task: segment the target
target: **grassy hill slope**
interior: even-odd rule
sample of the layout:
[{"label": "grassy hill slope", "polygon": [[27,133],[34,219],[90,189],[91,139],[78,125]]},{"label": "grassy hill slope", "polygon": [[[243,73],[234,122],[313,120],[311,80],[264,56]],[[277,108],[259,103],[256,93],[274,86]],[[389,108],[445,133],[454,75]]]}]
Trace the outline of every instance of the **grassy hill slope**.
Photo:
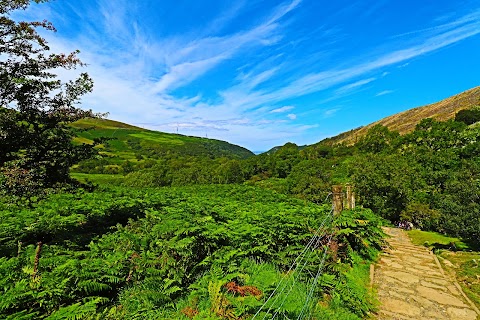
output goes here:
[{"label": "grassy hill slope", "polygon": [[439,102],[419,107],[395,114],[363,127],[346,132],[334,137],[324,140],[324,142],[333,144],[340,143],[353,144],[360,138],[366,134],[370,128],[378,124],[388,127],[390,130],[399,132],[401,134],[405,134],[414,130],[416,125],[423,119],[428,118],[432,118],[439,121],[445,121],[454,118],[458,111],[480,105],[480,86],[479,86],[443,100]]},{"label": "grassy hill slope", "polygon": [[105,137],[113,139],[103,144],[101,153],[112,158],[116,158],[118,161],[129,160],[141,157],[150,158],[157,158],[169,154],[176,154],[184,156],[203,156],[212,158],[221,157],[225,157],[237,159],[243,159],[254,155],[253,153],[245,148],[222,141],[218,140],[152,131],[115,121],[103,119],[83,119],[72,124],[76,129],[90,129],[88,130],[79,130],[78,135],[75,141],[81,143],[92,143],[95,138]]}]

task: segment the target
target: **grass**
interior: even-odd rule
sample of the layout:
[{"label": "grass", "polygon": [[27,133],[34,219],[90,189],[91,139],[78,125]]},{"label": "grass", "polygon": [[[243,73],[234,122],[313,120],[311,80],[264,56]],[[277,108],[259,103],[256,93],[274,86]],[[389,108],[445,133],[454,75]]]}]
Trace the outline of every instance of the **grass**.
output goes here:
[{"label": "grass", "polygon": [[73,178],[83,183],[91,182],[96,184],[103,185],[120,185],[124,178],[124,176],[120,174],[96,174],[76,173],[71,173],[72,178]]},{"label": "grass", "polygon": [[466,250],[471,249],[471,246],[460,239],[459,238],[447,236],[436,232],[432,232],[417,230],[410,230],[408,234],[413,243],[417,245],[422,245],[427,247],[430,249],[448,249],[454,246],[451,244],[455,244],[456,250]]},{"label": "grass", "polygon": [[84,143],[91,144],[96,138],[107,138],[112,139],[102,143],[103,151],[116,155],[124,161],[133,158],[138,154],[148,158],[153,154],[162,155],[174,153],[184,156],[196,156],[219,157],[225,156],[231,158],[247,158],[254,155],[249,150],[223,141],[183,135],[148,130],[115,121],[102,119],[83,119],[72,124],[72,127],[78,129],[75,141],[76,144]]},{"label": "grass", "polygon": [[[456,274],[456,278],[466,295],[475,303],[478,308],[480,308],[480,252],[454,252],[443,250],[439,254],[443,266],[450,272]],[[445,263],[444,259],[448,260],[451,263]]]},{"label": "grass", "polygon": [[[480,308],[480,255],[479,248],[464,242],[458,238],[446,236],[435,232],[431,232],[416,230],[411,230],[408,234],[413,243],[417,245],[424,245],[434,250],[439,257],[443,267],[448,272],[453,275],[460,284],[466,295]],[[456,251],[449,250],[453,242],[455,245]]]},{"label": "grass", "polygon": [[139,133],[131,134],[129,135],[138,138],[165,144],[183,145],[184,141],[164,135],[152,132],[143,132]]},{"label": "grass", "polygon": [[408,110],[382,119],[357,130],[353,130],[336,137],[329,139],[335,143],[353,144],[359,139],[367,134],[369,129],[378,124],[386,126],[392,131],[397,131],[402,135],[414,130],[415,126],[424,118],[433,118],[439,121],[445,121],[454,118],[456,113],[461,110],[470,108],[480,104],[480,87],[476,87],[438,102],[424,106]]}]

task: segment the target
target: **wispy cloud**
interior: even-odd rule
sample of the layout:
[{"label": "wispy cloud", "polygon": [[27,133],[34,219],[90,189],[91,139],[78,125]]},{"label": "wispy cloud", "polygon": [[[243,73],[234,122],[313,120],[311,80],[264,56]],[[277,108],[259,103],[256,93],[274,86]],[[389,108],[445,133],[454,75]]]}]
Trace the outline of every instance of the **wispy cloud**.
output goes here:
[{"label": "wispy cloud", "polygon": [[[78,48],[82,51],[81,57],[88,65],[88,71],[95,80],[95,91],[84,99],[84,105],[100,112],[111,111],[112,118],[133,123],[156,123],[152,128],[173,132],[178,127],[182,133],[212,131],[212,137],[223,138],[243,145],[261,139],[260,143],[297,137],[318,126],[303,123],[304,113],[317,107],[320,117],[333,117],[343,109],[332,105],[322,105],[363,89],[371,89],[397,67],[406,65],[413,59],[480,34],[480,9],[455,19],[443,20],[437,25],[390,37],[391,42],[384,45],[380,54],[374,46],[364,54],[344,58],[340,61],[333,58],[326,63],[322,61],[332,49],[321,47],[310,55],[298,56],[303,47],[291,39],[286,39],[285,25],[301,18],[294,15],[303,7],[301,0],[284,1],[240,29],[228,28],[229,24],[249,5],[248,1],[236,2],[197,32],[175,34],[159,37],[152,36],[153,32],[146,32],[135,18],[137,8],[126,0],[115,1],[98,0],[87,10],[77,10],[78,18],[88,14],[89,28],[73,37],[56,36],[50,40],[52,50],[68,51]],[[201,83],[208,74],[221,71],[222,78],[208,88]],[[335,35],[328,34],[328,30],[337,30],[338,26],[319,27],[319,33],[332,38],[328,45],[333,46]],[[305,96],[319,95],[315,104],[299,103]],[[47,17],[58,18],[59,14],[48,8]],[[381,96],[394,92],[385,89],[375,95]],[[96,28],[103,28],[101,34]],[[30,14],[40,15],[31,10]],[[93,25],[99,19],[101,23]],[[288,51],[290,45],[294,50]]]},{"label": "wispy cloud", "polygon": [[[154,91],[156,93],[161,93],[186,85],[204,74],[215,67],[220,63],[230,58],[241,51],[241,50],[257,46],[269,46],[274,44],[281,39],[280,34],[277,33],[278,25],[278,21],[300,4],[301,0],[294,0],[280,5],[274,11],[266,20],[247,31],[236,33],[221,37],[212,37],[208,36],[197,40],[187,39],[175,39],[170,47],[169,52],[165,55],[170,59],[165,59],[167,63],[165,69],[166,73],[162,76],[156,85]],[[267,71],[260,75],[253,81],[251,86],[254,87],[271,76],[274,71]]]},{"label": "wispy cloud", "polygon": [[377,79],[373,77],[371,78],[363,79],[349,84],[341,87],[334,92],[338,95],[342,95],[351,91],[359,88],[376,80]]},{"label": "wispy cloud", "polygon": [[375,95],[376,97],[385,95],[390,94],[394,92],[393,90],[386,90],[379,92]]},{"label": "wispy cloud", "polygon": [[270,111],[270,113],[283,113],[291,110],[294,109],[294,106],[282,106],[284,107],[277,108]]},{"label": "wispy cloud", "polygon": [[332,116],[340,110],[340,108],[332,108],[334,109],[329,109],[325,111],[324,110],[324,115],[325,117],[329,117]]}]

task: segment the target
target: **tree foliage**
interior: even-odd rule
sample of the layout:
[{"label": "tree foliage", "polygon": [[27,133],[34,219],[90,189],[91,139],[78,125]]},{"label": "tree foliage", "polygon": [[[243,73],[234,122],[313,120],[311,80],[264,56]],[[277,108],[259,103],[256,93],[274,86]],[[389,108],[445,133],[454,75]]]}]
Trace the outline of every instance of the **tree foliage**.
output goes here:
[{"label": "tree foliage", "polygon": [[82,73],[77,79],[65,82],[58,79],[55,70],[60,68],[70,70],[83,65],[77,56],[78,51],[67,54],[52,53],[45,39],[40,36],[36,29],[42,28],[48,31],[55,31],[53,25],[47,21],[37,22],[18,22],[10,17],[13,10],[24,10],[31,4],[28,0],[13,0],[0,2],[0,150],[0,183],[3,188],[17,194],[22,194],[69,181],[69,168],[78,161],[90,157],[93,152],[93,146],[72,144],[73,133],[68,124],[82,118],[94,116],[92,112],[80,109],[77,105],[81,96],[91,91],[93,83],[86,73]]},{"label": "tree foliage", "polygon": [[475,123],[480,121],[480,107],[475,107],[477,108],[460,110],[455,116],[455,121],[462,122],[468,125]]}]

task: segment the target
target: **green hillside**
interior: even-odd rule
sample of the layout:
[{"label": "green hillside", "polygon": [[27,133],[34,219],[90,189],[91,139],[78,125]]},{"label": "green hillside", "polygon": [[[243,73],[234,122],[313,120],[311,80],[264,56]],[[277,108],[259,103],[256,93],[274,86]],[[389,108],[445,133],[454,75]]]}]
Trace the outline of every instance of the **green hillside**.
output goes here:
[{"label": "green hillside", "polygon": [[75,141],[79,143],[93,143],[94,138],[100,138],[104,137],[110,139],[98,148],[102,148],[101,155],[107,158],[109,163],[114,164],[118,164],[128,160],[135,161],[141,159],[157,159],[163,156],[176,154],[182,156],[200,156],[212,158],[225,157],[235,159],[244,159],[254,155],[253,153],[245,148],[222,141],[218,140],[152,131],[115,121],[103,119],[83,119],[72,124],[75,128],[79,129]]}]

